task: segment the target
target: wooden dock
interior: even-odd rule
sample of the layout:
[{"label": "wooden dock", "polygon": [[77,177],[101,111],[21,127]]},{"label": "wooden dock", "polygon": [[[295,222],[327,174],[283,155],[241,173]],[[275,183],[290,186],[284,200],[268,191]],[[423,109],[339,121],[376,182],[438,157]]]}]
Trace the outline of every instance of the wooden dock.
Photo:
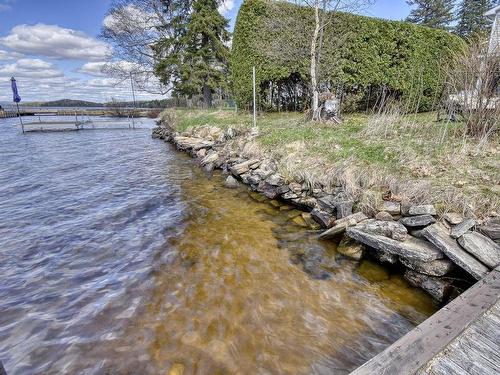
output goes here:
[{"label": "wooden dock", "polygon": [[500,373],[500,266],[429,318],[378,355],[351,373],[351,375],[372,375],[376,374],[397,375],[423,374],[442,375],[495,375]]},{"label": "wooden dock", "polygon": [[[158,111],[158,108],[135,108],[137,109],[129,108],[79,108],[75,109],[69,108],[60,108],[56,109],[50,108],[20,107],[19,115],[24,117],[27,116],[99,116],[122,117],[134,116],[135,117],[146,117],[152,112]],[[13,108],[5,108],[0,111],[0,118],[7,118],[18,117],[17,109]]]}]

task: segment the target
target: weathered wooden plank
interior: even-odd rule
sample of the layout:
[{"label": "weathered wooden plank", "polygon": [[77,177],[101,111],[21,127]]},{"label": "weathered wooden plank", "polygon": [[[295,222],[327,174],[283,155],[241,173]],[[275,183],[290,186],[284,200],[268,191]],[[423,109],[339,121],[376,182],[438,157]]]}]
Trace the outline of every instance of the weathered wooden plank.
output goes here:
[{"label": "weathered wooden plank", "polygon": [[[500,268],[497,268],[461,295],[381,353],[351,373],[351,375],[388,374],[394,375],[401,374],[414,374],[427,367],[428,363],[444,350],[450,354],[450,349],[446,347],[460,335],[473,323],[482,317],[490,308],[495,313],[491,316],[496,316],[496,308],[495,304],[499,303],[500,289]],[[455,363],[444,364],[435,362],[433,373],[451,373],[452,369],[463,372]],[[445,367],[447,372],[441,372]]]}]

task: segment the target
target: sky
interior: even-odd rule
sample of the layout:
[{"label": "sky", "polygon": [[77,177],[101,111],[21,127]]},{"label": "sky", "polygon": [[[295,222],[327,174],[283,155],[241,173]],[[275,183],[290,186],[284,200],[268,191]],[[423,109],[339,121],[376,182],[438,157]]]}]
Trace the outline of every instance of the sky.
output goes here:
[{"label": "sky", "polygon": [[[11,101],[10,77],[16,77],[21,97],[25,101],[43,101],[67,98],[102,102],[116,98],[122,100],[131,100],[132,95],[129,83],[117,84],[116,80],[104,75],[99,69],[112,51],[112,47],[99,38],[100,31],[112,0],[0,0],[0,101],[5,102]],[[381,18],[400,20],[405,18],[410,10],[405,0],[380,0],[360,12],[366,15]],[[223,15],[230,20],[230,29],[234,27],[238,10],[243,0],[226,0],[224,5],[220,10]],[[145,93],[137,93],[138,99],[157,99],[162,97]]]}]

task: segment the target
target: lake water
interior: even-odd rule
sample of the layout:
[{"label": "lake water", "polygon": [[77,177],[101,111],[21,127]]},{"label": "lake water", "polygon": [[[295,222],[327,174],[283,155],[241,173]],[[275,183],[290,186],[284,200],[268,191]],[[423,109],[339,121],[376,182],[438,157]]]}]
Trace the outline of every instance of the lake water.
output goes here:
[{"label": "lake water", "polygon": [[243,188],[231,191],[222,186],[222,175],[207,176],[189,158],[162,141],[151,139],[152,120],[144,120],[140,129],[117,129],[21,134],[17,119],[0,119],[0,359],[9,374],[344,374],[366,361],[436,311],[432,301],[421,291],[410,287],[400,277],[369,261],[355,262],[336,254],[333,242],[318,242],[316,233],[309,232],[291,222],[294,212],[290,207],[273,205]]}]

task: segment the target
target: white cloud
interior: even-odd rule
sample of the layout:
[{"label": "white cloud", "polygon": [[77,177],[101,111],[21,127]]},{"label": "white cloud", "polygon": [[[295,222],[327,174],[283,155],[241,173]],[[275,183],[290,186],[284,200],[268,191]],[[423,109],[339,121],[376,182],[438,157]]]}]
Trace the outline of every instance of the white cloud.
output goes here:
[{"label": "white cloud", "polygon": [[58,77],[63,77],[64,73],[53,64],[39,59],[22,58],[11,64],[0,65],[0,78],[9,78],[12,76],[25,78],[52,79]]},{"label": "white cloud", "polygon": [[13,0],[0,0],[0,13],[12,10],[12,3],[15,1]]},{"label": "white cloud", "polygon": [[35,25],[19,25],[14,27],[8,36],[0,38],[0,44],[5,46],[16,52],[38,55],[62,59],[69,59],[93,61],[97,61],[105,59],[111,52],[111,48],[108,44],[93,38],[80,31],[60,27],[56,25],[37,24]]},{"label": "white cloud", "polygon": [[6,51],[4,50],[0,50],[0,61],[4,61],[16,59],[24,57],[23,56],[23,55],[18,53]]},{"label": "white cloud", "polygon": [[110,71],[119,70],[122,72],[132,72],[140,70],[140,65],[131,62],[125,61],[114,61],[112,62],[89,62],[84,64],[78,71],[78,72],[95,76],[106,76]]},{"label": "white cloud", "polygon": [[153,29],[160,24],[159,18],[155,13],[146,11],[138,8],[132,5],[128,5],[120,8],[113,13],[105,17],[103,21],[103,26],[108,29],[116,33],[120,33],[125,29],[129,32],[133,33],[136,30],[141,33],[144,29]]},{"label": "white cloud", "polygon": [[221,14],[225,14],[232,10],[234,7],[234,0],[224,0],[218,9]]}]

